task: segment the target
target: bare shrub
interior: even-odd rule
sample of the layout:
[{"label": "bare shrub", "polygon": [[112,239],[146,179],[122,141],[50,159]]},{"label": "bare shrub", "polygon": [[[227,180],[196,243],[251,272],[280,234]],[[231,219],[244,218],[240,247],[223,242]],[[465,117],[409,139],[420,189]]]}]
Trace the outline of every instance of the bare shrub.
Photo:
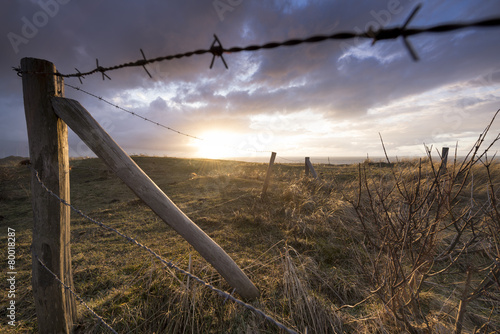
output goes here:
[{"label": "bare shrub", "polygon": [[[413,163],[396,164],[392,165],[390,174],[374,177],[368,164],[359,165],[358,195],[350,200],[356,212],[360,229],[363,233],[371,260],[358,263],[367,275],[373,292],[389,311],[394,327],[413,333],[436,330],[434,318],[440,310],[430,307],[424,300],[429,293],[440,294],[456,307],[446,309],[450,317],[454,319],[454,333],[460,333],[467,316],[468,307],[487,309],[492,312],[500,306],[500,239],[500,218],[498,204],[498,188],[499,184],[498,163],[488,157],[488,151],[500,138],[500,134],[495,137],[487,148],[479,153],[493,121],[494,117],[464,160],[460,162],[456,155],[452,165],[447,168],[433,159],[431,149],[427,147],[427,161],[418,160]],[[483,330],[499,330],[498,320],[487,316],[481,317],[467,318]],[[462,292],[447,296],[451,287]]]}]

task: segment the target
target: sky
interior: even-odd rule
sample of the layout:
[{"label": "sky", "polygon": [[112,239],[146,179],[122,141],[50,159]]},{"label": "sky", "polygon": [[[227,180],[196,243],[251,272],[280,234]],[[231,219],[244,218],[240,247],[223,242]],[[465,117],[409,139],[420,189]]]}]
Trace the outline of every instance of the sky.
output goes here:
[{"label": "sky", "polygon": [[[79,87],[129,111],[202,140],[180,134],[143,120],[66,85],[65,96],[79,101],[127,153],[182,157],[222,158],[243,156],[264,157],[275,151],[279,157],[326,156],[333,158],[347,156],[380,156],[384,154],[380,135],[389,156],[425,156],[425,144],[437,151],[443,146],[458,147],[459,156],[467,153],[500,106],[500,27],[466,29],[444,33],[413,36],[408,39],[421,60],[414,62],[401,39],[373,42],[367,39],[333,41],[224,55],[228,70],[218,57],[210,70],[211,53],[146,65],[153,79],[140,67],[128,68],[107,72],[111,80],[103,80],[100,74],[85,77],[82,84],[75,78],[66,78],[65,83]],[[12,155],[28,156],[29,152],[23,103],[22,80],[12,69],[25,57],[41,58],[53,62],[60,73],[86,72],[95,68],[97,59],[105,67],[142,59],[140,48],[150,58],[209,48],[216,34],[224,47],[243,46],[344,31],[355,32],[402,25],[419,2],[423,5],[408,27],[422,27],[452,22],[466,22],[500,16],[500,2],[489,0],[414,1],[410,0],[314,1],[303,0],[261,1],[239,0],[179,1],[18,0],[3,3],[0,24],[1,39],[0,68],[0,158]],[[70,129],[69,142],[71,156],[94,156]],[[498,121],[492,125],[490,139],[498,134],[500,127]]]}]

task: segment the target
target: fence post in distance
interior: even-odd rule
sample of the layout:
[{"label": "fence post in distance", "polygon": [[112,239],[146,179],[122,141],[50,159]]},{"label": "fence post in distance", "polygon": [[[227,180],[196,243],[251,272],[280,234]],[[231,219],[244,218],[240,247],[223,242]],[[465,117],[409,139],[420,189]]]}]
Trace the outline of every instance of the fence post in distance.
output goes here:
[{"label": "fence post in distance", "polygon": [[442,147],[441,159],[441,163],[438,175],[440,176],[445,173],[446,173],[447,169],[447,164],[449,149],[448,147]]},{"label": "fence post in distance", "polygon": [[316,179],[319,179],[317,174],[313,166],[310,161],[310,158],[308,157],[306,157],[305,160],[306,176],[308,176],[310,171],[312,176]]},{"label": "fence post in distance", "polygon": [[265,179],[262,191],[261,198],[262,200],[265,196],[267,191],[271,176],[272,172],[272,167],[274,163],[276,155],[276,152],[272,152]]}]

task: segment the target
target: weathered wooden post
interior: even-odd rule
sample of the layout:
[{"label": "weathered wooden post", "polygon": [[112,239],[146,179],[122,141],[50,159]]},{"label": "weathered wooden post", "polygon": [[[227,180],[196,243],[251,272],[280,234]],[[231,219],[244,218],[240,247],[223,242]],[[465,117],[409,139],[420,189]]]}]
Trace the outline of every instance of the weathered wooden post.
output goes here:
[{"label": "weathered wooden post", "polygon": [[317,174],[313,166],[310,161],[310,159],[311,158],[307,157],[305,159],[305,175],[308,176],[310,171],[312,176],[316,179],[319,179]]},{"label": "weathered wooden post", "polygon": [[[32,282],[39,333],[71,333],[76,316],[76,306],[74,297],[44,268],[40,265],[35,255],[69,287],[73,287],[71,267],[70,242],[70,209],[51,196],[41,187],[32,171],[31,191],[32,195],[33,221],[32,260]],[[55,75],[56,67],[48,61],[31,58],[23,58],[21,62],[23,93],[31,164],[34,170],[38,171],[40,179],[61,198],[69,202],[70,197],[68,145],[67,137],[68,133],[67,126],[54,112],[52,108],[51,97],[64,95],[63,79]]]},{"label": "weathered wooden post", "polygon": [[447,164],[449,149],[448,147],[442,147],[441,158],[441,164],[438,172],[438,176],[440,176],[446,173],[447,169]]},{"label": "weathered wooden post", "polygon": [[263,187],[261,195],[261,199],[263,199],[265,197],[270,180],[272,172],[272,167],[274,163],[276,155],[276,152],[272,152],[269,164],[267,171],[266,176]]},{"label": "weathered wooden post", "polygon": [[442,162],[441,164],[442,172],[445,173],[447,169],[447,164],[449,149],[448,147],[443,147],[441,156]]}]

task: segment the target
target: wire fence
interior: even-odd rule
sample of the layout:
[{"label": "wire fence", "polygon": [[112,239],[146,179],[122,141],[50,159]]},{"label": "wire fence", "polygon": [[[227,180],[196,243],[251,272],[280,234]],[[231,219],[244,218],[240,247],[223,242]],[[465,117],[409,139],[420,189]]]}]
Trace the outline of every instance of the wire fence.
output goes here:
[{"label": "wire fence", "polygon": [[[496,27],[500,26],[500,18],[495,18],[463,23],[450,23],[419,28],[409,28],[408,26],[422,6],[417,5],[401,26],[389,28],[381,28],[375,31],[371,28],[363,32],[338,32],[326,35],[316,35],[301,39],[291,39],[280,42],[271,42],[257,45],[239,46],[224,48],[219,38],[214,34],[214,40],[210,48],[163,56],[155,58],[147,58],[141,48],[142,59],[131,62],[119,64],[108,67],[100,66],[97,58],[95,68],[86,72],[80,72],[77,68],[75,73],[63,74],[58,72],[52,73],[26,72],[19,67],[13,68],[20,77],[25,73],[46,74],[67,78],[76,77],[83,83],[81,79],[91,75],[101,73],[103,81],[107,78],[111,80],[107,73],[112,71],[130,67],[142,67],[151,78],[151,75],[145,66],[154,63],[190,57],[196,55],[212,54],[211,69],[215,59],[220,57],[226,68],[228,67],[223,54],[243,52],[253,52],[261,50],[268,50],[282,47],[323,42],[329,40],[345,40],[359,38],[371,39],[374,45],[377,41],[402,38],[405,46],[413,60],[417,61],[419,58],[416,51],[408,40],[408,37],[426,33],[443,33],[468,28],[475,28]],[[33,169],[38,182],[47,193],[56,198],[63,204],[79,215],[104,229],[111,231],[133,244],[146,251],[168,268],[172,269],[194,280],[222,297],[224,301],[229,300],[259,315],[269,322],[288,333],[297,333],[259,309],[238,299],[231,294],[217,288],[171,262],[166,260],[147,246],[141,243],[134,238],[127,235],[90,217],[60,197],[46,186],[40,178],[37,171]],[[67,86],[96,98],[114,107],[172,132],[197,140],[205,140],[205,139],[180,131],[139,114],[121,107],[101,97],[77,87],[66,83]],[[39,259],[38,254],[33,254],[37,261],[67,290],[105,326],[113,333],[117,333],[106,321],[91,309],[82,299]],[[239,150],[255,152],[273,152],[252,150],[238,148]],[[284,160],[294,161],[285,158],[279,157]]]},{"label": "wire fence", "polygon": [[[60,197],[45,185],[40,178],[37,170],[36,170],[30,166],[34,173],[37,181],[46,192],[58,200],[80,216],[106,230],[113,232],[133,244],[141,248],[149,253],[166,267],[173,269],[182,274],[192,279],[221,296],[225,301],[229,299],[235,303],[246,308],[251,311],[261,316],[267,321],[288,333],[294,334],[298,334],[297,332],[287,327],[261,310],[235,297],[231,294],[217,288],[191,273],[179,267],[170,261],[165,260],[158,254],[147,246],[141,243],[134,238],[127,235],[112,227],[105,225],[105,224],[90,217]],[[84,306],[112,331],[116,333],[107,323],[85,304],[82,299],[78,296],[37,258],[37,260],[67,289],[76,296],[78,300],[84,304]]]},{"label": "wire fence", "polygon": [[[473,28],[496,27],[500,26],[500,17],[493,18],[469,22],[460,22],[450,23],[418,28],[407,28],[421,7],[420,3],[413,10],[401,26],[387,28],[383,27],[375,31],[372,27],[363,32],[338,32],[327,35],[316,35],[301,39],[291,39],[280,42],[273,42],[257,45],[252,45],[241,47],[237,46],[226,49],[222,45],[218,37],[214,34],[214,41],[209,49],[201,49],[193,51],[147,59],[141,48],[142,59],[130,62],[107,67],[100,66],[98,58],[96,61],[96,67],[90,71],[82,72],[75,68],[76,73],[62,74],[58,72],[54,73],[42,73],[45,74],[50,74],[66,78],[75,77],[80,80],[86,76],[101,73],[103,80],[106,78],[112,79],[105,73],[116,70],[131,67],[142,67],[151,78],[151,75],[145,66],[152,63],[184,58],[190,57],[196,55],[212,54],[211,68],[216,57],[220,57],[227,69],[228,67],[223,57],[224,53],[253,52],[260,50],[267,50],[287,46],[294,46],[302,44],[318,43],[330,40],[345,40],[359,38],[370,39],[374,45],[377,41],[395,39],[402,37],[404,44],[413,60],[417,61],[419,57],[407,37],[428,33],[442,33],[459,30],[467,28]],[[19,66],[14,68],[20,77],[24,73]]]}]

